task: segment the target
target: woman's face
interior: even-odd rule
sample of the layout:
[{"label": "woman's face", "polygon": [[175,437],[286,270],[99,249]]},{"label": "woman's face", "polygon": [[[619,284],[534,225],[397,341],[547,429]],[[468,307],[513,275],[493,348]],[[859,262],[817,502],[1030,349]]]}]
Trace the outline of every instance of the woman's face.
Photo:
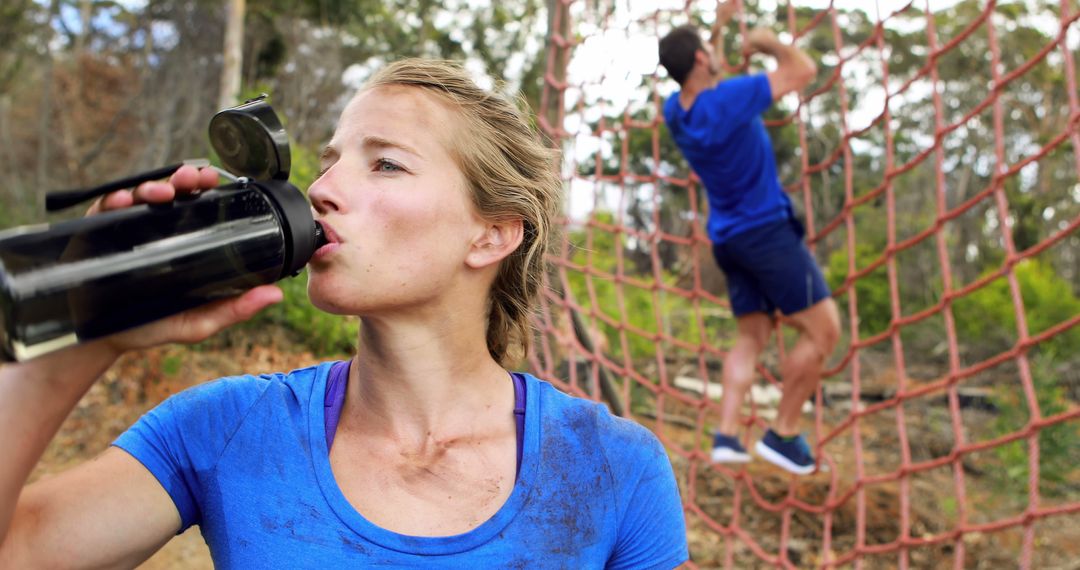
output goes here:
[{"label": "woman's face", "polygon": [[465,259],[471,245],[484,231],[485,225],[472,206],[466,180],[448,149],[460,129],[458,113],[422,89],[405,86],[382,86],[360,92],[344,110],[335,133],[320,159],[322,173],[310,188],[309,196],[318,218],[328,229],[332,243],[317,251],[309,265],[309,296],[316,307],[334,313],[367,316],[391,311],[428,306],[467,285]]}]

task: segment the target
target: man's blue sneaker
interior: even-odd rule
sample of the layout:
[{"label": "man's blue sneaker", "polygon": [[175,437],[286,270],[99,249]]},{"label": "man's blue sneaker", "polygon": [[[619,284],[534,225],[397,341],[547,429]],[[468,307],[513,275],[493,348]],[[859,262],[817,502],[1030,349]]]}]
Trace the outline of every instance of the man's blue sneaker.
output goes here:
[{"label": "man's blue sneaker", "polygon": [[763,438],[756,444],[755,449],[757,454],[768,461],[792,473],[802,475],[812,473],[815,469],[815,460],[812,455],[805,439],[801,434],[791,438],[782,438],[770,428]]},{"label": "man's blue sneaker", "polygon": [[717,463],[745,463],[749,462],[751,458],[745,449],[739,442],[737,438],[716,432],[711,453],[712,462]]}]

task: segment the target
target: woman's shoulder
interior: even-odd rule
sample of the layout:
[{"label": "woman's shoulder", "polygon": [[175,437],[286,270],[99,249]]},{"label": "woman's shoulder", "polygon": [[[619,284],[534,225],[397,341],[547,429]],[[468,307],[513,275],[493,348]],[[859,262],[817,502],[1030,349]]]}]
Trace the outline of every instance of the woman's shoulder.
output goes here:
[{"label": "woman's shoulder", "polygon": [[332,363],[322,363],[286,372],[235,375],[222,377],[186,389],[170,397],[168,401],[174,406],[204,408],[209,405],[245,407],[251,405],[270,390],[284,390],[300,394],[309,394],[312,383],[319,379],[320,368],[327,367]]},{"label": "woman's shoulder", "polygon": [[568,394],[545,381],[532,377],[531,383],[536,386],[541,404],[541,413],[547,420],[555,420],[569,429],[583,435],[582,430],[589,432],[597,438],[606,450],[620,454],[628,454],[640,458],[644,456],[653,457],[666,456],[663,446],[654,433],[637,422],[611,414],[607,406],[601,403]]}]

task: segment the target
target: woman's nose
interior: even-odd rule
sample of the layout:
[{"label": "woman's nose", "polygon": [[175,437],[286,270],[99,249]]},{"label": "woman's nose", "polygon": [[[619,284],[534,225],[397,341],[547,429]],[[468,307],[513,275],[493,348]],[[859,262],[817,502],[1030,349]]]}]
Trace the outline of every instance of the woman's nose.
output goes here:
[{"label": "woman's nose", "polygon": [[340,203],[334,195],[333,187],[331,183],[327,172],[314,181],[309,188],[308,196],[314,210],[320,215],[326,215],[340,210]]}]

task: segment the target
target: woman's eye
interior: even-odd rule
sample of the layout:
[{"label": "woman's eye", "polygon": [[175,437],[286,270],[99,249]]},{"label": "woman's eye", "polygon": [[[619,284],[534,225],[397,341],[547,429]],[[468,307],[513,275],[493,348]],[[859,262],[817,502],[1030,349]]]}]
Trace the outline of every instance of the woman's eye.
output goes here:
[{"label": "woman's eye", "polygon": [[379,172],[393,172],[405,170],[395,163],[390,161],[386,159],[377,159],[375,166],[375,170]]}]

